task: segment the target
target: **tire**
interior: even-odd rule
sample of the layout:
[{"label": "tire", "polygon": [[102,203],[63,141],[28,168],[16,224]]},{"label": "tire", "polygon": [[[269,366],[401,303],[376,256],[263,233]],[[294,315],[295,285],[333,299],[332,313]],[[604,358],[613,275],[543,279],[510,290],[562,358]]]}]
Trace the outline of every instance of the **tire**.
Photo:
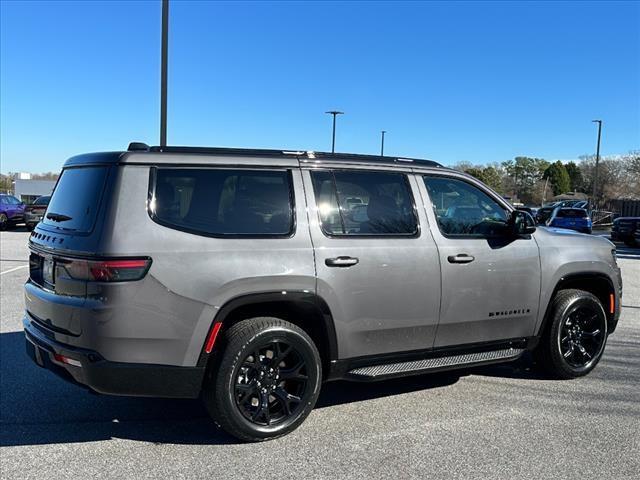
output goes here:
[{"label": "tire", "polygon": [[605,312],[598,298],[586,291],[571,289],[559,291],[554,298],[540,343],[534,355],[537,361],[550,376],[561,379],[571,379],[586,375],[598,364],[605,348],[607,336],[607,321]]},{"label": "tire", "polygon": [[294,430],[303,422],[315,405],[320,391],[322,376],[321,358],[313,341],[303,330],[288,322],[273,317],[258,317],[244,320],[232,326],[223,336],[219,344],[220,349],[211,359],[203,390],[203,400],[210,415],[226,432],[243,441],[257,442],[280,437]]},{"label": "tire", "polygon": [[8,218],[6,214],[4,213],[0,213],[0,231],[3,231],[7,229],[8,225]]}]

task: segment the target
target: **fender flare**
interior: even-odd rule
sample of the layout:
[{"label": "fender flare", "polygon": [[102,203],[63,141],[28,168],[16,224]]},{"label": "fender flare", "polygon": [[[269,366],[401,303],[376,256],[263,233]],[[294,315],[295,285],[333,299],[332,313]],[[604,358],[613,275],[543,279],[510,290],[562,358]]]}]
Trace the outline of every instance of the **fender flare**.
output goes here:
[{"label": "fender flare", "polygon": [[206,339],[209,338],[216,323],[222,323],[224,328],[225,321],[237,308],[265,303],[289,303],[314,308],[322,319],[327,341],[328,352],[327,353],[329,362],[338,359],[338,352],[337,337],[333,317],[327,304],[321,297],[309,291],[286,290],[288,291],[274,291],[248,294],[232,298],[222,305],[218,312],[212,320],[206,336],[202,341],[202,345],[200,354],[197,365],[201,367],[206,366],[208,359],[211,354],[205,352]]}]

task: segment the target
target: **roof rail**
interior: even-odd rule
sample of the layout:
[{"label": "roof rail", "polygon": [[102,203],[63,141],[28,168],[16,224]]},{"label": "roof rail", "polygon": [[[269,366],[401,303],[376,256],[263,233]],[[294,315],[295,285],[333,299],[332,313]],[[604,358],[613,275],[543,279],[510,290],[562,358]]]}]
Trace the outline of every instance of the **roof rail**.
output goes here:
[{"label": "roof rail", "polygon": [[442,167],[442,165],[434,161],[423,159],[347,153],[333,153],[297,150],[253,149],[218,147],[161,146],[150,146],[140,142],[131,142],[127,151],[140,151],[168,153],[208,154],[213,155],[240,156],[275,157],[296,156],[303,161],[316,161],[320,160],[365,163],[408,164],[437,167]]}]

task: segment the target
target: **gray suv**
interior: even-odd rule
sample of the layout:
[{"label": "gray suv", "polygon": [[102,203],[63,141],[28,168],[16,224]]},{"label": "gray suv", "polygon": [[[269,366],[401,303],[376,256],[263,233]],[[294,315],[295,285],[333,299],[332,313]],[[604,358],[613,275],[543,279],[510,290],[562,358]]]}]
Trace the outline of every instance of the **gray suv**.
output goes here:
[{"label": "gray suv", "polygon": [[85,154],[71,158],[65,164],[45,215],[30,236],[30,277],[25,286],[25,332],[28,353],[37,364],[101,394],[192,398],[201,397],[217,424],[242,440],[257,441],[281,436],[295,429],[313,409],[323,381],[345,379],[365,382],[519,359],[527,350],[550,375],[565,379],[585,375],[595,367],[619,318],[622,285],[613,245],[603,238],[536,226],[529,213],[518,211],[477,179],[426,160],[314,152],[158,147],[135,143],[125,152]]}]

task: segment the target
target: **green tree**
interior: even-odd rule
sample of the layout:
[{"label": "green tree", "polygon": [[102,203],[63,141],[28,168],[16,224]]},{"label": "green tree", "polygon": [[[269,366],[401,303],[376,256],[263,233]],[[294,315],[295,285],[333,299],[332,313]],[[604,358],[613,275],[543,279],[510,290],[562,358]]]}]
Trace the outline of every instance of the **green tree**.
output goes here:
[{"label": "green tree", "polygon": [[482,182],[487,184],[483,171],[483,169],[476,167],[469,167],[464,170],[465,172],[466,173],[476,178]]},{"label": "green tree", "polygon": [[566,168],[561,161],[557,161],[548,166],[548,167],[544,172],[543,178],[548,179],[555,196],[570,191],[571,187],[571,180]]},{"label": "green tree", "polygon": [[534,187],[538,181],[543,177],[544,172],[550,163],[543,159],[526,157],[517,157],[513,160],[503,162],[502,166],[511,180],[511,188],[514,197],[525,203],[531,203],[534,195]]},{"label": "green tree", "polygon": [[501,194],[503,193],[503,187],[502,189],[503,181],[502,174],[497,167],[491,165],[486,167],[481,171],[485,179],[484,182],[486,184],[490,187],[497,192]]},{"label": "green tree", "polygon": [[490,165],[484,167],[480,166],[474,166],[468,165],[462,169],[464,172],[476,178],[497,192],[502,194],[502,186],[503,180],[502,175],[498,167]]},{"label": "green tree", "polygon": [[570,180],[570,190],[576,192],[581,191],[579,192],[584,192],[584,181],[580,167],[575,163],[571,161],[564,166],[569,176]]}]

